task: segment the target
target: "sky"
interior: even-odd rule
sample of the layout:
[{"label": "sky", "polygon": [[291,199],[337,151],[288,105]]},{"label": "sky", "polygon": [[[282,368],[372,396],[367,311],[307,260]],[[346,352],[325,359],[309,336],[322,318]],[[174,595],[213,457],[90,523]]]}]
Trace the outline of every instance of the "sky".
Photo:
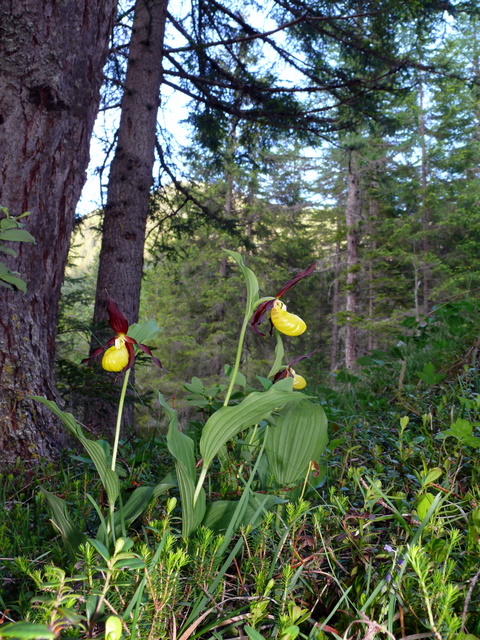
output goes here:
[{"label": "sky", "polygon": [[[101,139],[106,127],[110,132],[110,139],[118,128],[120,113],[119,109],[99,113],[95,125],[90,147],[90,162],[87,171],[87,178],[77,208],[77,216],[82,217],[90,213],[102,205],[101,191],[103,186],[103,197],[106,198],[106,185],[108,178],[108,171],[104,172],[101,177],[98,173],[98,168],[102,166],[105,157],[104,144]],[[189,98],[167,86],[163,85],[159,113],[159,122],[163,129],[169,132],[179,146],[185,146],[189,143],[188,127],[181,122],[187,117],[187,106]],[[272,3],[265,2],[262,13],[250,18],[258,29],[267,31],[275,27],[275,23],[269,18]],[[190,3],[185,0],[170,0],[169,9],[177,18],[190,10]],[[173,28],[168,29],[167,25],[166,40],[169,46],[174,47],[182,46],[186,43]],[[283,76],[282,80],[285,85],[294,79]],[[124,9],[129,6],[130,0],[121,0]],[[275,36],[281,41],[285,35],[281,32]],[[154,177],[156,172],[154,167]]]}]

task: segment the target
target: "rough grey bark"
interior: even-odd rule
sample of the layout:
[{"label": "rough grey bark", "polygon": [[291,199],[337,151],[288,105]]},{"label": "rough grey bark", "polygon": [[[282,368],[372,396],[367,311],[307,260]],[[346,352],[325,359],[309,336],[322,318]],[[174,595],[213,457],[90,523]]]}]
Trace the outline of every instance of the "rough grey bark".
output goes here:
[{"label": "rough grey bark", "polygon": [[357,338],[358,330],[356,320],[358,309],[357,280],[358,282],[358,258],[359,224],[361,209],[360,173],[356,154],[352,151],[350,159],[347,198],[345,207],[347,251],[346,301],[346,310],[347,320],[345,338],[345,365],[348,370],[354,369],[357,356]]},{"label": "rough grey bark", "polygon": [[[94,324],[99,327],[106,324],[106,290],[113,297],[131,324],[138,321],[146,225],[150,204],[150,193],[153,182],[153,171],[157,116],[159,104],[159,91],[163,76],[162,57],[167,6],[169,0],[136,0],[125,82],[121,106],[121,118],[117,136],[117,144],[110,170],[106,203],[103,222],[103,229],[94,312]],[[109,432],[114,426],[116,417],[113,403],[106,398],[88,406],[84,420],[91,426]],[[133,418],[132,409],[127,407],[124,422],[131,422]],[[96,336],[104,339],[100,331]],[[99,346],[96,340],[92,347]],[[116,402],[116,393],[112,400]]]},{"label": "rough grey bark", "polygon": [[63,436],[49,410],[30,399],[32,394],[55,397],[54,366],[55,339],[58,305],[75,209],[84,182],[89,156],[89,142],[99,102],[99,94],[117,0],[0,0],[0,203],[14,215],[30,210],[31,215],[25,219],[26,227],[36,238],[36,244],[20,245],[18,258],[10,260],[9,266],[20,272],[28,286],[27,294],[0,288],[0,459],[6,462],[20,457],[23,462],[57,453]]}]

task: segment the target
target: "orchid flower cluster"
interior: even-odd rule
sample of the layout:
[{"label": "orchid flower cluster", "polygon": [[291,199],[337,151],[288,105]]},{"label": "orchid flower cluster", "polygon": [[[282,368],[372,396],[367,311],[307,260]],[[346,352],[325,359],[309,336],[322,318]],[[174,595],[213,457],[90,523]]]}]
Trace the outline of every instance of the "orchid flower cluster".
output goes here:
[{"label": "orchid flower cluster", "polygon": [[[127,319],[111,296],[108,294],[107,310],[110,326],[115,333],[104,345],[94,350],[89,357],[84,359],[82,363],[89,362],[103,352],[101,364],[106,371],[113,372],[126,372],[133,366],[135,357],[134,345],[152,357],[153,361],[159,368],[163,368],[160,360],[153,355],[149,347],[138,342],[128,335],[129,324]],[[314,272],[316,264],[314,261],[307,269],[300,272],[280,289],[274,298],[268,298],[263,300],[256,309],[250,321],[251,327],[258,335],[266,336],[260,331],[259,326],[265,319],[268,313],[271,326],[270,333],[275,329],[286,336],[298,336],[303,334],[307,327],[306,323],[298,316],[287,311],[286,304],[279,299],[294,285]],[[311,356],[313,352],[297,357],[275,374],[274,381],[288,377],[293,377],[293,388],[299,390],[304,388],[307,383],[304,377],[296,373],[292,366],[297,362]]]},{"label": "orchid flower cluster", "polygon": [[[258,306],[253,315],[251,321],[252,329],[258,334],[264,336],[265,334],[260,331],[259,326],[265,319],[268,312],[270,312],[269,318],[271,326],[270,334],[274,328],[281,333],[288,336],[298,336],[304,333],[307,327],[303,319],[298,316],[287,311],[286,305],[280,299],[291,287],[304,278],[312,274],[317,264],[314,262],[306,269],[300,272],[280,289],[277,293],[275,297],[265,300]],[[298,356],[285,367],[278,371],[274,377],[275,382],[280,379],[288,377],[293,377],[293,388],[299,390],[305,388],[307,383],[304,377],[296,373],[293,367],[295,363],[303,359],[311,356],[313,352],[306,355]]]},{"label": "orchid flower cluster", "polygon": [[128,320],[120,310],[114,299],[108,295],[107,310],[110,326],[115,333],[104,345],[94,350],[89,357],[82,360],[82,364],[89,362],[104,351],[101,364],[106,371],[113,372],[124,372],[128,370],[133,366],[135,357],[134,345],[151,357],[153,361],[159,368],[163,368],[160,360],[153,355],[149,347],[138,342],[127,334],[129,327]]}]

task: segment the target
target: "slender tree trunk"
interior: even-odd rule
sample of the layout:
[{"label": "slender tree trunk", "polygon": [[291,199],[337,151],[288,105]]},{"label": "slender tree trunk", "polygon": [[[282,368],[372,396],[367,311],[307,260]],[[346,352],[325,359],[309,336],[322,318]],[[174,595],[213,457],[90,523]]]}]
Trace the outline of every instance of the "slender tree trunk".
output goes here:
[{"label": "slender tree trunk", "polygon": [[427,187],[428,177],[426,139],[426,127],[424,105],[424,93],[423,80],[421,77],[419,85],[419,101],[420,121],[419,125],[421,154],[421,217],[423,236],[422,242],[423,264],[423,280],[422,282],[423,312],[426,316],[429,311],[430,284],[428,258],[429,250],[429,240],[428,236],[430,227],[430,213],[427,201]]},{"label": "slender tree trunk", "polygon": [[[94,325],[101,327],[107,323],[106,304],[106,290],[113,297],[131,324],[138,321],[146,226],[150,204],[150,193],[153,182],[153,171],[157,116],[159,104],[159,91],[163,75],[162,66],[162,53],[168,0],[136,0],[124,90],[121,105],[121,117],[117,139],[117,146],[110,170],[106,205],[104,214],[102,240],[94,312]],[[115,394],[114,403],[99,401],[88,405],[84,420],[91,426],[110,431],[114,426],[116,417],[114,407],[117,399]],[[133,406],[124,413],[125,422],[133,422]],[[104,336],[100,331],[95,335],[102,340]],[[92,346],[99,346],[96,340]]]},{"label": "slender tree trunk", "polygon": [[333,298],[332,301],[332,318],[331,341],[330,364],[330,370],[333,371],[339,367],[339,339],[340,335],[339,331],[338,314],[340,310],[340,250],[339,233],[340,221],[337,216],[337,239],[335,247],[334,264]]},{"label": "slender tree trunk", "polygon": [[375,305],[375,272],[374,259],[377,247],[377,243],[375,237],[375,227],[379,217],[379,201],[374,195],[379,186],[375,167],[373,168],[374,173],[370,185],[372,192],[369,199],[369,208],[368,231],[370,246],[370,257],[368,263],[368,287],[369,291],[368,300],[368,315],[370,327],[368,337],[368,350],[371,351],[376,348],[376,343],[375,334],[373,330]]},{"label": "slender tree trunk", "polygon": [[55,398],[54,369],[55,342],[58,306],[75,210],[84,182],[89,156],[89,142],[99,102],[99,94],[117,0],[0,0],[0,204],[8,208],[13,216],[29,210],[32,214],[25,219],[26,228],[36,237],[36,244],[20,245],[18,258],[9,259],[9,267],[18,271],[27,283],[28,294],[0,288],[0,459],[7,463],[19,456],[23,462],[57,454],[62,444],[62,433],[49,410],[31,399],[32,394]]},{"label": "slender tree trunk", "polygon": [[348,180],[348,187],[345,211],[347,231],[346,230],[347,248],[346,306],[347,319],[345,341],[345,365],[348,370],[354,369],[358,351],[357,338],[358,332],[356,318],[358,311],[358,259],[359,225],[361,207],[360,174],[356,152],[351,152]]}]

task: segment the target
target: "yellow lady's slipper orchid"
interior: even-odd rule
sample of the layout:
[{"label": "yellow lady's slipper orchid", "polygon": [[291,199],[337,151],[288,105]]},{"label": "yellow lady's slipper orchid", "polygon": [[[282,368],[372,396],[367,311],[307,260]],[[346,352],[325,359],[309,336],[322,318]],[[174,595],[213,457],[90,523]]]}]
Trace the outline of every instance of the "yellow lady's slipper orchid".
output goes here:
[{"label": "yellow lady's slipper orchid", "polygon": [[127,366],[129,359],[129,353],[124,340],[123,336],[120,336],[115,340],[115,344],[106,350],[102,358],[102,366],[105,370],[113,372],[118,372],[122,370]]},{"label": "yellow lady's slipper orchid", "polygon": [[280,369],[275,375],[273,380],[276,382],[281,379],[288,377],[292,377],[293,381],[292,388],[296,390],[300,390],[306,388],[307,382],[305,378],[299,374],[297,374],[293,368],[293,365],[301,360],[311,357],[315,352],[315,350],[305,355],[298,356],[291,361],[288,365]]},{"label": "yellow lady's slipper orchid", "polygon": [[293,389],[300,390],[305,388],[307,384],[307,383],[304,377],[298,374],[292,369],[290,369],[290,373],[293,374]]},{"label": "yellow lady's slipper orchid", "polygon": [[274,327],[283,334],[290,336],[298,336],[304,333],[307,327],[305,322],[298,316],[287,311],[284,303],[278,299],[276,299],[273,304],[270,314],[270,319]]},{"label": "yellow lady's slipper orchid", "polygon": [[107,311],[109,316],[109,323],[116,335],[107,341],[105,345],[94,350],[90,356],[82,361],[82,363],[88,362],[106,349],[102,359],[102,366],[106,371],[117,372],[124,371],[132,367],[135,359],[135,354],[133,345],[135,345],[147,354],[151,356],[155,364],[161,368],[163,368],[160,360],[153,355],[149,347],[139,343],[134,339],[127,335],[129,324],[127,319],[124,314],[120,311],[116,302],[108,295]]},{"label": "yellow lady's slipper orchid", "polygon": [[264,334],[259,330],[259,326],[263,321],[268,311],[270,311],[270,321],[272,326],[285,335],[294,336],[301,335],[306,329],[306,324],[301,318],[288,312],[284,303],[279,300],[292,286],[302,279],[310,275],[315,271],[316,263],[314,262],[306,269],[300,272],[278,291],[275,298],[268,299],[260,304],[256,309],[250,322],[253,330],[258,334],[264,336]]}]

